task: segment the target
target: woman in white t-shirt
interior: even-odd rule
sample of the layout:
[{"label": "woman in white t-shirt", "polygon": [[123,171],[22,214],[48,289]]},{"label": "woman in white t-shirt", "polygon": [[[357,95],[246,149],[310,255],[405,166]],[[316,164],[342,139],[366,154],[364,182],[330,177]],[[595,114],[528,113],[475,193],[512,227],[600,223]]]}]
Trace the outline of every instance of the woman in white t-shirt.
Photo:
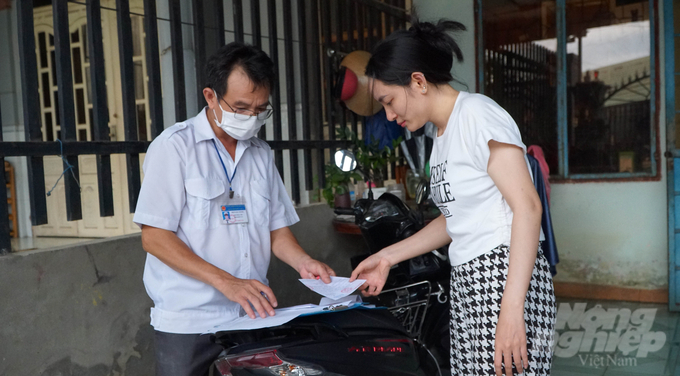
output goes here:
[{"label": "woman in white t-shirt", "polygon": [[377,295],[382,290],[391,266],[449,243],[449,254],[452,267],[451,294],[451,368],[454,375],[549,375],[552,357],[552,346],[556,312],[552,279],[547,262],[540,249],[542,206],[534,186],[526,157],[526,150],[516,124],[508,113],[488,97],[455,90],[450,84],[453,60],[463,61],[461,50],[447,31],[466,30],[461,23],[443,20],[436,24],[416,21],[410,29],[397,31],[377,45],[366,69],[375,99],[383,104],[388,118],[413,132],[431,121],[438,129],[431,157],[431,196],[442,214],[418,233],[369,257],[353,271],[352,277],[368,280],[362,287],[365,295]]}]

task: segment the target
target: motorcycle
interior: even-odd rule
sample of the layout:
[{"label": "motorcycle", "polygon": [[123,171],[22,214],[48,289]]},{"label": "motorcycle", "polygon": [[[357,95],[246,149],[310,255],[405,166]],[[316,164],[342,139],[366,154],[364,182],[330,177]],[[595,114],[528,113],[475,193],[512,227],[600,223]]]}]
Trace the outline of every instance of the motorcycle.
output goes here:
[{"label": "motorcycle", "polygon": [[[426,347],[444,372],[449,371],[450,364],[449,303],[451,265],[448,259],[448,245],[438,249],[395,265],[391,270],[383,290],[377,297],[365,299],[365,301],[388,308],[402,323],[412,336]],[[341,150],[335,153],[336,166],[345,171],[357,170],[369,179],[369,190],[366,198],[358,199],[353,208],[336,208],[334,213],[342,215],[352,215],[366,242],[369,253],[351,258],[352,270],[364,259],[386,247],[413,235],[425,226],[423,211],[429,198],[429,182],[422,178],[416,190],[415,199],[418,210],[414,210],[393,194],[385,193],[375,200],[370,185],[371,176],[358,165],[354,156],[350,151]]]},{"label": "motorcycle", "polygon": [[[441,375],[449,371],[449,310],[448,305],[450,268],[445,249],[440,249],[393,266],[382,294],[364,301],[387,309],[365,309],[361,307],[314,315],[298,317],[283,325],[255,330],[225,331],[216,333],[214,341],[225,349],[211,367],[210,374],[223,376],[264,375],[294,376],[311,375],[343,376],[356,375],[414,376]],[[368,245],[369,254],[351,259],[353,269],[367,256],[416,233],[425,224],[422,215],[410,208],[396,196],[385,193],[375,200],[369,186],[368,198],[358,200],[352,209],[336,209],[336,214],[352,214]],[[343,150],[336,153],[336,164],[344,170],[359,168],[351,152]],[[419,206],[427,199],[427,184],[423,183],[418,187],[417,202]]]}]

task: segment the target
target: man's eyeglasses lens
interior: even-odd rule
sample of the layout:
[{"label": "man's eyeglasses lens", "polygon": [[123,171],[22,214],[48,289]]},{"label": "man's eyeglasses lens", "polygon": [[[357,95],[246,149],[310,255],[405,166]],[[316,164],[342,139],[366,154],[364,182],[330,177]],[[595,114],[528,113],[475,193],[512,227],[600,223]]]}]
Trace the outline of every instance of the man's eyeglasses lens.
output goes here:
[{"label": "man's eyeglasses lens", "polygon": [[227,102],[223,100],[232,111],[234,118],[238,120],[249,120],[252,116],[256,116],[257,119],[261,120],[265,120],[269,118],[273,113],[273,108],[268,108],[263,111],[256,114],[254,112],[247,110],[234,110]]},{"label": "man's eyeglasses lens", "polygon": [[265,120],[269,118],[273,113],[273,109],[269,108],[265,110],[256,114],[250,112],[238,111],[233,113],[236,120],[249,120],[252,116],[256,116],[257,119],[261,120]]}]

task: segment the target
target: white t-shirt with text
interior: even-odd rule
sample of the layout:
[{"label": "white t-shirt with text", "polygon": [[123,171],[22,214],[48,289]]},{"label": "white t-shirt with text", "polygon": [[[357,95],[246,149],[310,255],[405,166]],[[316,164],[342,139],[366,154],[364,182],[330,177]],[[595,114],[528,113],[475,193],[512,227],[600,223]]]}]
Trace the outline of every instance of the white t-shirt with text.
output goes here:
[{"label": "white t-shirt with text", "polygon": [[[449,249],[450,262],[453,266],[463,264],[503,244],[510,246],[513,212],[489,175],[487,170],[490,153],[488,142],[492,140],[521,147],[526,156],[526,147],[523,143],[516,123],[508,113],[491,99],[483,95],[460,92],[444,133],[435,139],[430,161],[431,176],[430,181],[431,197],[445,217],[447,233],[453,239]],[[542,231],[540,240],[544,239]]]}]

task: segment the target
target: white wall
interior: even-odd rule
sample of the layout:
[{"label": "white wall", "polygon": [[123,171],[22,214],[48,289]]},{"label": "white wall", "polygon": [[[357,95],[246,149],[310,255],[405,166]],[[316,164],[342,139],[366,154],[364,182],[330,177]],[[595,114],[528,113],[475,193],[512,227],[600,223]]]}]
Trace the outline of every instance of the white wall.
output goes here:
[{"label": "white wall", "polygon": [[[662,180],[657,182],[613,182],[552,184],[552,215],[560,259],[556,281],[632,287],[650,289],[667,287],[668,279],[667,211],[665,159],[661,161]],[[475,91],[475,72],[474,1],[413,0],[421,20],[436,20],[443,17],[462,22],[469,30],[458,37],[465,59],[465,64],[454,66],[454,76],[469,85],[471,91]],[[665,151],[665,127],[662,123],[660,138],[661,151]],[[659,118],[665,119],[662,106]],[[663,60],[662,50],[659,58]],[[658,44],[663,47],[663,40]]]},{"label": "white wall", "polygon": [[465,26],[467,30],[458,34],[454,37],[461,48],[464,60],[462,64],[454,62],[452,73],[454,78],[462,82],[465,86],[458,83],[453,83],[456,89],[472,92],[476,92],[475,41],[474,0],[462,1],[440,0],[413,0],[418,16],[421,21],[426,21],[435,22],[442,18],[453,20],[461,23]]},{"label": "white wall", "polygon": [[551,212],[561,261],[558,267],[557,281],[622,286],[653,289],[666,287],[668,280],[667,212],[665,179],[659,182],[601,183],[553,184]]}]

